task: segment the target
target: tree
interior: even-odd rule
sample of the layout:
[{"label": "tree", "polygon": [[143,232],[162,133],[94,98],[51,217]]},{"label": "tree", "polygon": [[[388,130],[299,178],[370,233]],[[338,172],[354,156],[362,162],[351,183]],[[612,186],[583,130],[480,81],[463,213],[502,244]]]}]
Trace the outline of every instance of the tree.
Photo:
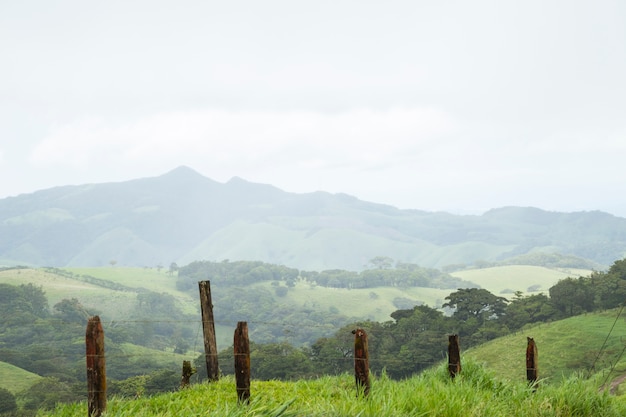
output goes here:
[{"label": "tree", "polygon": [[444,298],[449,301],[441,307],[448,307],[455,310],[453,316],[459,320],[464,320],[475,319],[479,324],[483,324],[486,320],[496,319],[502,316],[505,312],[508,300],[503,297],[499,297],[494,295],[486,289],[472,288],[460,289]]},{"label": "tree", "polygon": [[43,318],[49,316],[49,309],[48,300],[46,296],[42,286],[36,286],[31,283],[27,284],[23,284],[18,287],[22,290],[23,297],[29,307],[29,312],[40,318]]},{"label": "tree", "polygon": [[75,402],[79,401],[83,398],[82,394],[77,391],[72,390],[69,384],[62,382],[55,378],[47,377],[38,381],[27,390],[18,395],[26,410],[49,409],[53,409],[57,403]]},{"label": "tree", "polygon": [[568,317],[594,310],[594,293],[592,289],[590,278],[582,277],[577,278],[568,278],[561,280],[549,289],[550,298],[553,305],[561,314],[562,317]]},{"label": "tree", "polygon": [[389,257],[385,256],[376,256],[369,261],[369,263],[377,269],[388,269],[392,267],[393,263],[393,259]]},{"label": "tree", "polygon": [[0,414],[7,413],[12,413],[17,411],[17,405],[15,397],[11,392],[4,388],[0,388]]},{"label": "tree", "polygon": [[53,308],[56,312],[56,315],[60,317],[63,320],[70,322],[83,323],[89,318],[90,314],[82,304],[75,298],[70,299],[62,299],[59,303],[55,304]]},{"label": "tree", "polygon": [[537,294],[525,297],[521,296],[521,292],[517,292],[516,295],[506,309],[506,313],[503,319],[509,330],[516,330],[530,323],[545,322],[556,317],[557,313],[552,304],[551,300],[544,294]]},{"label": "tree", "polygon": [[280,379],[284,380],[289,379],[299,379],[311,376],[313,369],[312,364],[305,352],[287,343],[274,343],[270,344],[256,344],[252,345],[250,354],[251,360],[255,365],[252,370],[254,378],[263,380]]}]

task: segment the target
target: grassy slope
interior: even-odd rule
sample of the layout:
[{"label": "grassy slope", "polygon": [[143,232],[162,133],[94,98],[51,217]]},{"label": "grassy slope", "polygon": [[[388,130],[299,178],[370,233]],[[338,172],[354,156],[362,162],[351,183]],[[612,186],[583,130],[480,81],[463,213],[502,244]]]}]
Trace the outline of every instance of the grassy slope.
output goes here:
[{"label": "grassy slope", "polygon": [[[616,323],[619,310],[611,310],[605,312],[582,315],[555,322],[542,324],[525,329],[518,333],[497,339],[467,351],[465,356],[481,362],[499,375],[516,380],[525,378],[525,363],[526,337],[533,337],[538,347],[539,367],[539,377],[551,380],[557,380],[591,368],[612,326],[616,324],[595,367],[604,378],[612,378],[626,371],[626,357],[619,357],[623,349],[623,341],[626,336],[626,328],[623,314]],[[605,373],[618,359],[619,363],[610,377]]]},{"label": "grassy slope", "polygon": [[[543,386],[534,394],[524,382],[500,382],[481,367],[471,363],[466,365],[462,374],[451,382],[443,366],[415,377],[400,381],[391,381],[384,376],[372,377],[370,396],[365,400],[355,395],[354,376],[346,374],[340,376],[290,382],[272,381],[251,381],[251,402],[248,406],[238,405],[233,377],[222,378],[219,382],[195,385],[187,390],[135,400],[109,399],[106,414],[121,417],[175,416],[184,417],[209,413],[225,417],[246,416],[324,416],[401,417],[408,416],[484,417],[521,416],[593,416],[614,417],[626,415],[626,400],[598,392],[597,387],[592,381],[572,380],[553,386]],[[38,417],[69,417],[86,415],[86,403],[62,406],[54,412],[39,412]]]},{"label": "grassy slope", "polygon": [[0,362],[0,388],[4,388],[15,394],[16,393],[26,389],[39,380],[41,377],[35,374],[9,364],[4,362]]},{"label": "grassy slope", "polygon": [[63,299],[77,298],[84,305],[101,311],[105,311],[111,316],[107,318],[116,319],[126,317],[130,314],[130,310],[136,298],[136,294],[131,292],[117,291],[112,290],[88,283],[54,274],[38,269],[23,269],[21,270],[14,270],[0,271],[0,282],[15,285],[31,283],[38,286],[42,286],[47,296],[51,307]]},{"label": "grassy slope", "polygon": [[165,268],[160,271],[155,269],[145,268],[115,267],[104,267],[82,268],[63,268],[77,274],[83,274],[110,281],[132,288],[145,288],[158,293],[166,293],[172,295],[177,300],[182,311],[187,314],[193,314],[199,311],[198,303],[198,299],[176,289],[176,277],[169,274]]},{"label": "grassy slope", "polygon": [[452,273],[451,275],[474,283],[484,288],[497,295],[506,290],[521,291],[528,295],[534,293],[526,291],[529,287],[539,285],[539,292],[547,292],[549,288],[555,284],[560,280],[569,277],[588,276],[591,272],[590,270],[574,269],[555,269],[536,266],[520,265],[511,265],[509,266],[503,266],[479,269],[465,270]]},{"label": "grassy slope", "polygon": [[451,245],[439,246],[427,241],[401,235],[395,236],[378,235],[367,230],[357,230],[340,225],[321,224],[319,231],[311,232],[315,225],[325,220],[315,217],[299,219],[297,224],[292,223],[291,219],[275,218],[270,222],[249,223],[242,221],[234,222],[213,234],[184,256],[177,262],[184,264],[200,259],[255,259],[290,265],[298,265],[300,269],[313,270],[335,269],[339,265],[344,265],[342,269],[361,270],[375,256],[383,255],[407,262],[438,267],[454,263],[471,263],[477,259],[494,259],[515,247],[480,242],[467,242]]},{"label": "grassy slope", "polygon": [[[327,311],[331,308],[337,309],[342,314],[348,317],[354,317],[360,320],[367,319],[378,321],[386,321],[391,319],[390,314],[399,309],[393,305],[394,298],[405,298],[413,300],[415,304],[424,303],[433,306],[441,306],[445,298],[452,290],[444,290],[433,288],[410,288],[404,289],[396,287],[379,287],[363,289],[347,289],[313,286],[305,282],[298,282],[294,288],[289,289],[287,296],[280,298],[276,297],[277,302],[302,307],[309,307],[322,311]],[[270,283],[257,284],[267,289],[272,290]],[[375,293],[375,297],[370,296]]]}]

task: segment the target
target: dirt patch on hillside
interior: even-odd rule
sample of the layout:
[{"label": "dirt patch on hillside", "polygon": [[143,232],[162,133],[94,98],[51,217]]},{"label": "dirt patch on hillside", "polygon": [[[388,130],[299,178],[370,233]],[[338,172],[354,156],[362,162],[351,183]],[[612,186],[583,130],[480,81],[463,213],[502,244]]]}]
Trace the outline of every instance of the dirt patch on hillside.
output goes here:
[{"label": "dirt patch on hillside", "polygon": [[[612,380],[608,388],[609,389],[609,393],[613,395],[616,395],[619,387],[625,380],[626,382],[626,374],[622,375],[621,375],[616,378]],[[607,388],[603,385],[600,389],[600,391],[602,391]]]}]

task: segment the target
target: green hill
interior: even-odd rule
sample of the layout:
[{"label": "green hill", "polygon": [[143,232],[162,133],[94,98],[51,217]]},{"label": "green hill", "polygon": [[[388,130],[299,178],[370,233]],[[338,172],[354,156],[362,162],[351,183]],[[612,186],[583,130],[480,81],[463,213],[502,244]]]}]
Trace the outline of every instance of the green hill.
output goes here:
[{"label": "green hill", "polygon": [[488,290],[494,294],[501,294],[505,296],[516,291],[521,291],[528,295],[535,293],[545,292],[560,280],[570,277],[588,276],[592,271],[587,269],[565,268],[552,268],[530,265],[508,265],[485,268],[473,269],[454,272],[451,275],[476,284]]},{"label": "green hill", "polygon": [[4,362],[0,362],[0,387],[8,390],[14,394],[26,389],[42,378],[40,376]]},{"label": "green hill", "polygon": [[[591,313],[562,320],[530,327],[511,335],[499,338],[467,351],[465,356],[483,364],[489,369],[506,379],[519,380],[525,378],[525,356],[527,337],[533,337],[538,347],[539,363],[539,377],[552,382],[578,374],[588,376],[590,372],[594,373],[599,372],[602,379],[610,380],[626,371],[626,357],[622,355],[624,351],[624,340],[626,336],[626,328],[623,315],[616,321],[619,309],[596,313]],[[609,338],[606,339],[614,324],[615,326]],[[615,368],[609,375],[611,367]]]},{"label": "green hill", "polygon": [[493,209],[481,215],[461,216],[447,213],[400,209],[386,205],[363,201],[347,195],[322,192],[299,194],[286,192],[269,185],[252,183],[236,177],[223,184],[209,179],[186,167],[180,167],[161,176],[114,183],[63,186],[0,200],[0,265],[69,266],[105,266],[112,262],[127,266],[155,266],[172,262],[189,263],[195,260],[258,260],[311,270],[336,269],[363,270],[369,260],[377,256],[387,256],[402,262],[437,268],[458,264],[472,265],[479,261],[495,263],[535,253],[570,255],[576,264],[562,266],[605,265],[626,254],[626,219],[599,212],[557,213],[530,207],[508,207]]}]

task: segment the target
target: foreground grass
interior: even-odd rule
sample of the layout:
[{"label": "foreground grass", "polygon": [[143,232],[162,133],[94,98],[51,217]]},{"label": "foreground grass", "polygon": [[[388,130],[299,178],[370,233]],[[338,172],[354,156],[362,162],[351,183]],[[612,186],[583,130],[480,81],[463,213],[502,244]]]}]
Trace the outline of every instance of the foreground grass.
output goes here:
[{"label": "foreground grass", "polygon": [[[208,415],[234,417],[239,416],[447,416],[455,417],[548,416],[626,416],[626,399],[598,391],[597,384],[592,381],[573,378],[554,385],[542,385],[535,393],[523,382],[503,382],[495,378],[481,366],[469,361],[464,367],[462,375],[452,382],[443,366],[404,381],[391,381],[384,375],[372,379],[371,395],[366,399],[357,397],[353,377],[349,375],[291,382],[271,381],[253,381],[251,389],[251,403],[246,406],[237,404],[233,378],[224,378],[218,382],[201,384],[183,391],[134,400],[109,399],[106,416],[187,416]],[[86,403],[61,406],[53,412],[39,412],[38,417],[85,416]]]}]

